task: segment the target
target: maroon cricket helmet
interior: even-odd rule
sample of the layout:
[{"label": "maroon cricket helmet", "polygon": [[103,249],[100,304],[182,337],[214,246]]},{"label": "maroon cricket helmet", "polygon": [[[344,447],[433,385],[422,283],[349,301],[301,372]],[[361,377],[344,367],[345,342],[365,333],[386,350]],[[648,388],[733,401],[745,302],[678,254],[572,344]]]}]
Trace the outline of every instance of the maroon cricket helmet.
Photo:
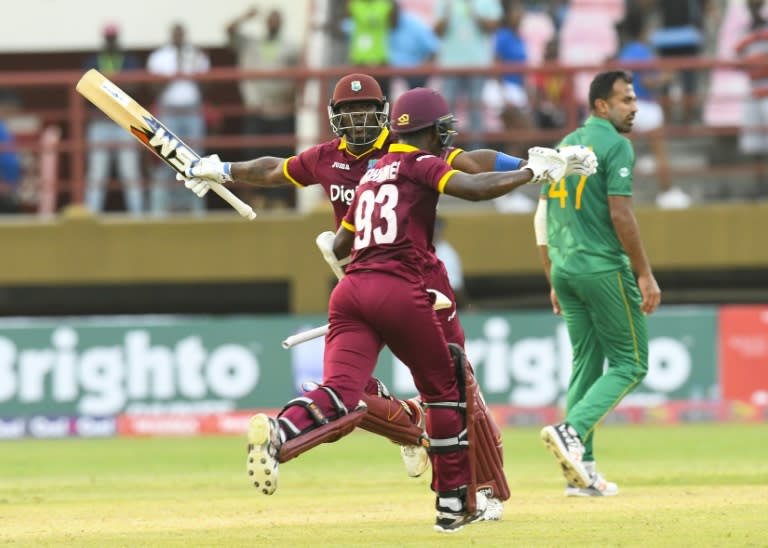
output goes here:
[{"label": "maroon cricket helmet", "polygon": [[436,127],[440,135],[443,146],[449,146],[456,134],[453,128],[455,119],[445,98],[436,90],[429,88],[414,88],[402,94],[394,103],[390,124],[392,131],[397,134],[403,134],[415,132],[432,126]]}]

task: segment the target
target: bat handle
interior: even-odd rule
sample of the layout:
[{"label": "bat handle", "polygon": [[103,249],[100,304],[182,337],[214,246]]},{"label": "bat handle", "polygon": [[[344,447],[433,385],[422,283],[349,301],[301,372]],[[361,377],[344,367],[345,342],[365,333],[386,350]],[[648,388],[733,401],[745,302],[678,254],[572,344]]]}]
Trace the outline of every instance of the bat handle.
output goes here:
[{"label": "bat handle", "polygon": [[247,204],[241,200],[234,194],[224,186],[215,182],[209,182],[211,189],[234,208],[241,216],[249,220],[255,219],[257,215],[255,211]]},{"label": "bat handle", "polygon": [[324,325],[289,336],[282,342],[282,346],[285,350],[302,343],[316,338],[323,337],[327,334],[329,327],[328,323]]}]

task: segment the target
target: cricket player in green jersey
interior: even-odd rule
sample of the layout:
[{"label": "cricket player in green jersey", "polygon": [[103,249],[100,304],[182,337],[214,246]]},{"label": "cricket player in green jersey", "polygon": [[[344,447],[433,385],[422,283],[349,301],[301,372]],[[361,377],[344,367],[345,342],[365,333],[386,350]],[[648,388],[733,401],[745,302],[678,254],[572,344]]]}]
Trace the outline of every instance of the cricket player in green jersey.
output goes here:
[{"label": "cricket player in green jersey", "polygon": [[648,366],[648,341],[646,317],[659,306],[661,294],[642,244],[631,201],[634,151],[630,141],[621,134],[631,131],[637,107],[631,72],[618,70],[598,74],[591,83],[589,93],[590,116],[582,126],[564,138],[559,150],[572,146],[589,147],[597,157],[597,172],[590,176],[570,176],[543,186],[534,222],[537,242],[551,290],[550,295],[554,312],[563,316],[570,336],[573,354],[573,368],[568,387],[565,422],[545,427],[540,433],[544,443],[560,464],[567,483],[566,496],[605,496],[619,493],[616,484],[605,480],[597,471],[593,449],[594,429],[601,419],[644,379]]}]

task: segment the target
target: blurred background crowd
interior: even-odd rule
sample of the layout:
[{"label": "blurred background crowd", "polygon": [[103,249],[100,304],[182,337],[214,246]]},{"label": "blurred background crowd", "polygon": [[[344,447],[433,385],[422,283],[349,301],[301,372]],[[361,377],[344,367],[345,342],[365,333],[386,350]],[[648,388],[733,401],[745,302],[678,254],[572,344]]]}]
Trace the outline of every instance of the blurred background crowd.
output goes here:
[{"label": "blurred background crowd", "polygon": [[[424,85],[436,87],[447,97],[460,121],[460,147],[491,147],[524,157],[529,145],[553,145],[586,116],[587,85],[594,72],[611,64],[633,69],[640,110],[632,137],[637,151],[636,202],[653,207],[682,209],[710,202],[768,199],[768,180],[764,159],[768,146],[768,11],[763,0],[307,0],[293,4],[262,1],[226,15],[229,21],[217,29],[219,43],[197,43],[194,30],[200,26],[192,15],[164,22],[168,39],[152,48],[136,47],[122,37],[129,30],[119,15],[104,14],[102,27],[82,31],[92,34],[92,49],[28,53],[0,51],[0,211],[4,213],[49,214],[77,205],[92,213],[125,213],[136,216],[199,215],[226,207],[214,196],[202,201],[175,181],[171,170],[137,147],[130,136],[71,91],[79,73],[94,67],[119,83],[199,153],[217,153],[228,161],[268,155],[284,157],[330,137],[326,111],[329,90],[342,74],[359,70],[378,77],[391,103],[403,90]],[[289,189],[235,189],[260,212],[310,210],[320,202]],[[503,214],[533,211],[535,188],[480,206],[446,202],[445,207],[494,207]]]}]

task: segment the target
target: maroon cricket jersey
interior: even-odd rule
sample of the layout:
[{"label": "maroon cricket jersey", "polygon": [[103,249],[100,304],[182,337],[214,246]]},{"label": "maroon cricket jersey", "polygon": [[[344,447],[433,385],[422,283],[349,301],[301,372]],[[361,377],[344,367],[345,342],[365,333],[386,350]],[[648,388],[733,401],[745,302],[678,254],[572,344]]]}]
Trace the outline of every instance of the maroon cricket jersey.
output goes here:
[{"label": "maroon cricket jersey", "polygon": [[323,187],[333,207],[335,218],[335,226],[338,227],[354,197],[355,190],[361,178],[386,152],[389,145],[394,142],[394,138],[388,130],[384,129],[381,134],[368,150],[357,157],[348,150],[345,138],[338,138],[314,146],[296,156],[287,159],[284,165],[284,175],[295,184],[302,187],[319,184]]},{"label": "maroon cricket jersey", "polygon": [[[284,175],[297,186],[304,187],[319,184],[323,187],[333,207],[335,218],[335,226],[338,228],[351,203],[360,180],[367,170],[374,166],[379,159],[386,154],[390,144],[395,143],[395,137],[386,128],[368,150],[357,156],[348,151],[346,140],[342,138],[336,138],[330,141],[316,145],[297,155],[287,159],[284,164]],[[453,148],[444,150],[443,156],[449,164],[463,150]]]},{"label": "maroon cricket jersey", "polygon": [[360,270],[384,271],[415,282],[423,281],[425,266],[435,260],[432,244],[437,202],[449,178],[456,173],[443,159],[406,144],[391,144],[387,154],[362,177],[353,201],[342,223],[344,227],[355,233],[351,263],[346,269],[347,274]]}]

